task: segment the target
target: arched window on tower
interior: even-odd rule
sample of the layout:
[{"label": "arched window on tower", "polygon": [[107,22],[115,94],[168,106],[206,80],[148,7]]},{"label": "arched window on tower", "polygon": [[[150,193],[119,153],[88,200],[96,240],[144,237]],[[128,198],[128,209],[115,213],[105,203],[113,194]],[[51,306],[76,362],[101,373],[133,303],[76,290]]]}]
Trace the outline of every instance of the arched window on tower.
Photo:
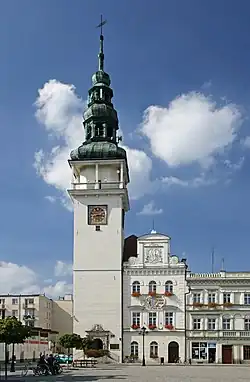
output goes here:
[{"label": "arched window on tower", "polygon": [[157,358],[158,356],[158,343],[155,341],[154,341],[150,343],[150,358]]},{"label": "arched window on tower", "polygon": [[149,284],[149,293],[156,293],[157,287],[156,282],[154,281],[150,281]]},{"label": "arched window on tower", "polygon": [[165,282],[165,293],[173,294],[173,285],[172,281],[169,281],[169,280]]},{"label": "arched window on tower", "polygon": [[135,341],[134,340],[131,344],[131,356],[137,358],[138,358],[139,350],[138,343]]},{"label": "arched window on tower", "polygon": [[140,282],[138,281],[134,281],[132,284],[132,293],[140,293]]}]

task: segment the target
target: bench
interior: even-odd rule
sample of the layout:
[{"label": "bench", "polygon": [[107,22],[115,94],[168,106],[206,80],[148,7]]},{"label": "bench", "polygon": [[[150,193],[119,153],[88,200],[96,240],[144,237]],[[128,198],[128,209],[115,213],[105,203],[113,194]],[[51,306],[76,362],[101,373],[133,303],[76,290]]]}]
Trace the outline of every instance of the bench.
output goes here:
[{"label": "bench", "polygon": [[86,359],[84,360],[77,360],[73,361],[73,367],[77,367],[81,368],[88,367],[95,367],[97,363],[97,360],[93,359]]}]

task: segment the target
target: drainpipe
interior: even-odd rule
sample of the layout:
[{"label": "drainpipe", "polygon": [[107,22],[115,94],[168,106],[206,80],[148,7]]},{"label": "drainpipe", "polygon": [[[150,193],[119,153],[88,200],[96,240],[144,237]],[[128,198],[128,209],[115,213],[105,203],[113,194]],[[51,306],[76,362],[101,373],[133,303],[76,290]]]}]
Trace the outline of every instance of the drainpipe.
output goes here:
[{"label": "drainpipe", "polygon": [[[184,350],[184,361],[186,364],[187,360],[187,295],[190,294],[190,286],[188,286],[188,291],[183,295],[185,295],[184,302],[184,337],[185,335],[184,340],[185,347]],[[187,282],[187,269],[188,267],[185,263],[185,285]]]}]

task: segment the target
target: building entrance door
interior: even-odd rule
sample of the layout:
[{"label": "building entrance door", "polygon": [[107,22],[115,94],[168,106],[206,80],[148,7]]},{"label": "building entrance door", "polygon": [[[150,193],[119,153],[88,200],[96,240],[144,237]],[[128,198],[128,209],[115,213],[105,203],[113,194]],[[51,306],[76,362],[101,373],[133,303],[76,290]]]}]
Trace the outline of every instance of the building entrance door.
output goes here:
[{"label": "building entrance door", "polygon": [[208,362],[211,363],[215,363],[216,359],[216,348],[209,348],[208,351]]},{"label": "building entrance door", "polygon": [[179,344],[177,342],[173,341],[169,343],[168,348],[168,363],[175,363],[179,361]]},{"label": "building entrance door", "polygon": [[225,364],[232,364],[232,359],[233,359],[232,355],[233,355],[232,349],[232,345],[222,345],[222,363]]}]

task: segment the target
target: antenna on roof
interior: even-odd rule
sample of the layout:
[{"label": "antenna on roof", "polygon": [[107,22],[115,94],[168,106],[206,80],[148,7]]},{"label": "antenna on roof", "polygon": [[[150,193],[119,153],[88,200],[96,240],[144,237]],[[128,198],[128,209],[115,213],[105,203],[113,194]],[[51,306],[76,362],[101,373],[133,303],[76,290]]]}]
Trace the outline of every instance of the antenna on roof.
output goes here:
[{"label": "antenna on roof", "polygon": [[151,234],[155,234],[156,233],[155,229],[154,218],[152,221],[152,227]]},{"label": "antenna on roof", "polygon": [[214,259],[215,249],[213,245],[211,253],[211,270],[213,274],[214,272]]},{"label": "antenna on roof", "polygon": [[224,262],[224,258],[222,258],[221,265],[221,271],[224,271],[225,270],[224,265],[225,265]]}]

